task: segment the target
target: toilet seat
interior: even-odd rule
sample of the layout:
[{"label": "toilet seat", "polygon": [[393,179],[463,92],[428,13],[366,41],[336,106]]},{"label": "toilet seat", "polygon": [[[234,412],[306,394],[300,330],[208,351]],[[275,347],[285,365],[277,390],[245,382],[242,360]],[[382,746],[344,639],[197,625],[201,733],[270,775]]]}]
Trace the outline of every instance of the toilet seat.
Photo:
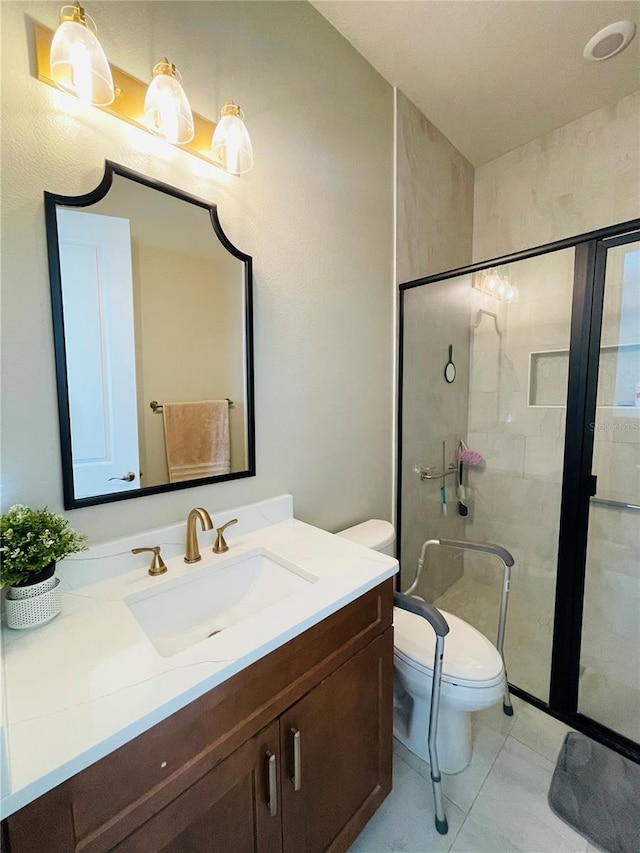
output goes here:
[{"label": "toilet seat", "polygon": [[[445,638],[442,678],[444,682],[472,688],[488,688],[502,683],[504,676],[503,661],[495,646],[482,634],[463,620],[445,611],[441,611],[451,629]],[[432,678],[436,638],[435,633],[427,621],[418,615],[394,607],[394,638],[395,654],[408,665]]]}]

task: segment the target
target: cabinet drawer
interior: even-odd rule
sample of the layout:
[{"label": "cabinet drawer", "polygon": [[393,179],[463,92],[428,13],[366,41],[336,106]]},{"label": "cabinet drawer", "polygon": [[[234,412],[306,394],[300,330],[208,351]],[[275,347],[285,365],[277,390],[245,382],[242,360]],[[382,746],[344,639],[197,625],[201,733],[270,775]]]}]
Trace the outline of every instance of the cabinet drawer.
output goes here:
[{"label": "cabinet drawer", "polygon": [[8,818],[7,823],[12,853],[55,853],[76,850],[85,853],[106,853],[191,786],[349,658],[392,624],[393,581],[388,580],[123,746]]}]

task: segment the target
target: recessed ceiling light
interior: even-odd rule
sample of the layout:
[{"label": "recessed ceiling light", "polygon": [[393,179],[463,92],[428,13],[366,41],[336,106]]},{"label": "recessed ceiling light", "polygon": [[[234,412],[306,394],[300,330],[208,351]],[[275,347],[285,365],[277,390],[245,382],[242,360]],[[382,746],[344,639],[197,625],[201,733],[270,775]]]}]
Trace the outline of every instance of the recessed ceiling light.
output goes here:
[{"label": "recessed ceiling light", "polygon": [[601,61],[610,58],[624,49],[634,37],[636,30],[635,24],[626,20],[610,24],[599,31],[589,40],[584,49],[583,55],[586,60]]}]

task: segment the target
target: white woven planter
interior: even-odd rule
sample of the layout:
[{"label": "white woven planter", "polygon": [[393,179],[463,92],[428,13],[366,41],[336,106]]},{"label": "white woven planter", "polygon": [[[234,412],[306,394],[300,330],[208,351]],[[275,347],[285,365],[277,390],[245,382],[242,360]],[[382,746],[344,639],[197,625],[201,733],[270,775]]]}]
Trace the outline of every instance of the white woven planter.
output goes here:
[{"label": "white woven planter", "polygon": [[[24,629],[41,625],[53,619],[61,610],[61,593],[59,589],[60,579],[53,577],[45,581],[27,588],[20,588],[10,587],[5,598],[5,613],[8,627],[14,629]],[[28,589],[33,593],[35,587],[49,587],[44,591],[25,598],[24,594]],[[16,593],[20,593],[20,597],[15,597]]]},{"label": "white woven planter", "polygon": [[38,596],[56,587],[58,582],[54,575],[51,577],[38,583],[19,587],[9,586],[7,594],[7,599],[16,600],[26,599]]}]

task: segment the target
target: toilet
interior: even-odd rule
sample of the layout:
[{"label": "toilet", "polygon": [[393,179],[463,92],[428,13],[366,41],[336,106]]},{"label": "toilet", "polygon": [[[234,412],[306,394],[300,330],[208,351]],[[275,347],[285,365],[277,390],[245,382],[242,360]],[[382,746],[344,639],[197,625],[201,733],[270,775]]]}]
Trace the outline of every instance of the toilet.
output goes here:
[{"label": "toilet", "polygon": [[[441,611],[451,628],[445,639],[437,738],[437,746],[440,768],[444,773],[453,774],[462,771],[471,759],[472,746],[470,713],[487,708],[501,701],[506,689],[505,671],[502,659],[497,649],[484,635],[455,615]],[[426,619],[394,607],[394,736],[412,752],[425,761],[429,762],[428,737],[431,694],[436,636]],[[356,543],[389,555],[394,556],[395,532],[391,523],[380,520],[369,520],[336,534]]]}]

